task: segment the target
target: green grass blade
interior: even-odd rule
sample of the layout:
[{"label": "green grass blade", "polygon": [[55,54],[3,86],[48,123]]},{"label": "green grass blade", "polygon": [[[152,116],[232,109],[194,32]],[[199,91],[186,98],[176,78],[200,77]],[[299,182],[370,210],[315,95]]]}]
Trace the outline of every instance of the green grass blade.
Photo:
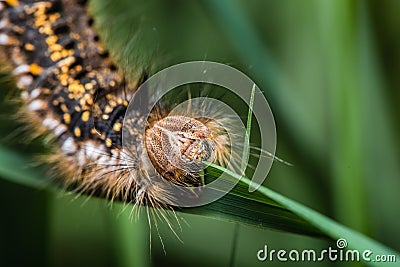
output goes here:
[{"label": "green grass blade", "polygon": [[[319,229],[324,233],[333,239],[338,239],[343,238],[347,240],[348,244],[348,248],[357,249],[361,253],[365,250],[370,250],[376,255],[394,255],[396,259],[400,259],[400,254],[397,252],[375,241],[368,237],[345,226],[309,208],[286,197],[263,186],[260,186],[257,190],[267,197],[272,199]],[[224,172],[249,186],[251,182],[250,180],[215,164],[211,164],[210,166]],[[374,262],[372,261],[367,263],[372,266],[398,266],[396,262],[391,263],[389,262]]]},{"label": "green grass blade", "polygon": [[256,85],[254,84],[251,91],[251,95],[250,99],[248,112],[247,116],[246,129],[246,141],[244,145],[244,152],[243,159],[241,163],[241,172],[244,177],[245,175],[245,171],[248,163],[247,162],[249,155],[249,142],[251,130],[253,111],[254,99],[255,91],[255,87]]},{"label": "green grass blade", "polygon": [[277,206],[265,204],[257,201],[251,200],[232,194],[227,194],[226,196],[214,202],[204,206],[193,208],[187,208],[180,210],[181,212],[199,215],[221,220],[267,229],[271,229],[317,237],[327,237],[324,233],[318,230],[306,221],[285,208]]}]

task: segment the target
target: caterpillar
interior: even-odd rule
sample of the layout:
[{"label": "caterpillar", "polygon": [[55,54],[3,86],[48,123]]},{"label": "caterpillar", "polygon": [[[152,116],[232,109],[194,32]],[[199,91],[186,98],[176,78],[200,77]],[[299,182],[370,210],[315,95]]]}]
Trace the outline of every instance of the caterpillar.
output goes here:
[{"label": "caterpillar", "polygon": [[[146,75],[133,79],[127,76],[104,47],[93,25],[93,19],[89,15],[86,1],[76,0],[33,1],[27,0],[1,0],[0,5],[0,53],[15,80],[20,93],[22,119],[35,127],[36,135],[49,134],[56,144],[55,149],[45,160],[52,164],[61,174],[65,186],[85,194],[102,196],[111,200],[117,199],[140,206],[147,206],[174,209],[170,203],[171,196],[165,186],[153,180],[149,170],[153,167],[166,180],[178,185],[194,187],[203,183],[198,170],[192,171],[187,166],[210,160],[224,165],[231,152],[229,136],[223,126],[229,124],[229,118],[222,118],[218,121],[212,119],[192,116],[190,110],[185,114],[169,115],[170,107],[161,103],[157,104],[148,117],[138,113],[124,122],[124,118],[129,102],[138,88],[146,79]],[[122,148],[122,127],[127,127],[131,142],[129,153]],[[138,131],[142,126],[146,129],[145,135]],[[150,161],[144,160],[143,154],[149,155]]]}]

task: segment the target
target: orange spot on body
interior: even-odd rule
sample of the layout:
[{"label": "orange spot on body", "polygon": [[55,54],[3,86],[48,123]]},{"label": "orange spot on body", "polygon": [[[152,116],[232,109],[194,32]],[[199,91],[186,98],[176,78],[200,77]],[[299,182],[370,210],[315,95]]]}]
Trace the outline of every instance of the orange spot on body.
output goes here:
[{"label": "orange spot on body", "polygon": [[54,35],[50,35],[52,36],[48,36],[45,40],[46,44],[49,45],[49,46],[57,43],[58,37]]},{"label": "orange spot on body", "polygon": [[69,113],[64,113],[63,118],[65,123],[68,124],[70,123],[71,119],[71,117]]},{"label": "orange spot on body", "polygon": [[64,113],[68,113],[68,109],[66,105],[65,104],[61,104],[60,109],[61,107],[61,109]]},{"label": "orange spot on body", "polygon": [[111,113],[113,110],[113,108],[108,105],[106,105],[105,110],[104,109],[105,113]]},{"label": "orange spot on body", "polygon": [[43,70],[38,64],[32,63],[34,64],[29,65],[30,72],[31,74],[36,76],[41,74]]},{"label": "orange spot on body", "polygon": [[88,121],[90,116],[90,112],[88,111],[84,111],[82,114],[81,118],[83,122],[87,122]]},{"label": "orange spot on body", "polygon": [[50,23],[54,23],[59,17],[60,19],[60,14],[58,13],[54,13],[56,14],[52,14],[50,15],[48,21],[49,19]]},{"label": "orange spot on body", "polygon": [[34,51],[35,49],[34,45],[30,43],[26,43],[24,46],[25,50],[30,51]]},{"label": "orange spot on body", "polygon": [[107,138],[106,141],[106,145],[107,147],[111,147],[112,145],[112,140],[109,138]]},{"label": "orange spot on body", "polygon": [[91,83],[86,83],[85,85],[85,89],[88,90],[92,90],[93,88],[93,84]]},{"label": "orange spot on body", "polygon": [[38,28],[45,25],[46,23],[47,17],[44,15],[39,15],[41,16],[37,16],[37,18],[34,23],[34,27]]},{"label": "orange spot on body", "polygon": [[42,34],[50,35],[54,33],[53,32],[50,25],[48,24],[46,24],[40,27],[39,28],[39,32]]},{"label": "orange spot on body", "polygon": [[73,94],[80,94],[85,92],[85,90],[82,84],[77,83],[73,83],[68,86],[68,91],[72,93]]},{"label": "orange spot on body", "polygon": [[119,122],[118,122],[113,125],[113,129],[116,131],[120,131],[122,127],[122,124]]},{"label": "orange spot on body", "polygon": [[76,127],[74,130],[74,134],[76,137],[80,137],[81,135],[81,131],[79,127]]},{"label": "orange spot on body", "polygon": [[54,52],[50,55],[50,59],[54,62],[59,61],[62,57],[61,58],[61,53],[57,51],[55,52]]},{"label": "orange spot on body", "polygon": [[8,5],[13,6],[18,6],[19,5],[19,1],[17,0],[7,0],[5,1]]}]

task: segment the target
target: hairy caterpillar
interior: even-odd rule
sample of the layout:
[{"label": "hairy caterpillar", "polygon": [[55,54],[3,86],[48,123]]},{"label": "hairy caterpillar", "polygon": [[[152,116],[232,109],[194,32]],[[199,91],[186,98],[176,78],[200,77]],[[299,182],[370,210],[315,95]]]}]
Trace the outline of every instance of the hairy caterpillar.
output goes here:
[{"label": "hairy caterpillar", "polygon": [[[153,166],[162,177],[176,184],[187,186],[196,186],[202,183],[198,171],[189,171],[181,166],[212,159],[222,164],[226,161],[230,152],[229,137],[221,125],[228,123],[229,119],[219,122],[205,118],[195,118],[190,116],[190,110],[186,114],[168,116],[169,107],[161,104],[154,109],[148,118],[139,113],[132,117],[126,122],[132,142],[128,153],[122,149],[122,134],[123,120],[130,100],[134,93],[145,78],[130,80],[115,63],[101,43],[98,36],[92,26],[93,20],[87,14],[85,1],[73,0],[35,1],[8,0],[0,2],[0,50],[2,58],[5,58],[21,92],[23,116],[27,122],[35,125],[38,134],[49,132],[58,145],[55,152],[45,159],[54,164],[63,175],[65,184],[87,194],[99,195],[111,199],[118,199],[140,205],[170,208],[168,189],[153,181],[148,171]],[[149,154],[150,162],[143,160],[143,153]],[[147,128],[144,136],[138,130],[142,127]],[[187,160],[182,163],[182,156]]]}]

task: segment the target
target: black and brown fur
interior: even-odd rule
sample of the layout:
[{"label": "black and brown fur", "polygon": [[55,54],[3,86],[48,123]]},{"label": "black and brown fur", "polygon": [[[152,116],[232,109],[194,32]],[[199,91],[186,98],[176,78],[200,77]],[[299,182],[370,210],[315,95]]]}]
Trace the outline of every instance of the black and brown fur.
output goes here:
[{"label": "black and brown fur", "polygon": [[[146,171],[152,163],[160,174],[172,182],[192,186],[198,185],[200,181],[197,172],[188,172],[171,167],[169,162],[162,160],[169,151],[160,151],[159,141],[164,132],[151,129],[155,124],[159,128],[170,130],[181,124],[181,130],[176,132],[183,142],[170,146],[190,158],[208,159],[210,150],[200,155],[195,155],[201,146],[215,149],[220,162],[225,160],[229,150],[227,136],[219,136],[221,132],[213,121],[199,121],[193,118],[177,117],[169,119],[163,119],[168,113],[158,113],[152,116],[161,122],[149,122],[139,114],[126,121],[132,142],[129,152],[124,152],[122,145],[122,124],[129,101],[143,78],[129,80],[115,63],[101,43],[93,27],[93,19],[88,16],[86,2],[77,0],[32,1],[26,0],[2,0],[0,4],[0,55],[6,59],[21,94],[23,117],[27,122],[34,125],[38,134],[49,132],[58,145],[54,153],[46,157],[63,175],[65,184],[73,187],[84,193],[99,195],[112,199],[118,199],[135,204],[169,208],[163,200],[169,197],[167,189],[152,182]],[[141,158],[147,148],[151,162],[142,162]],[[142,126],[147,126],[146,134],[137,132]],[[209,145],[210,141],[217,143],[214,147]],[[199,130],[189,133],[193,127]],[[187,132],[182,131],[187,126]]]},{"label": "black and brown fur", "polygon": [[[134,81],[127,81],[122,71],[118,68],[102,45],[93,27],[93,19],[88,16],[85,1],[72,0],[56,1],[0,1],[0,46],[2,54],[7,60],[18,87],[21,91],[21,97],[24,103],[24,119],[35,125],[39,134],[49,131],[58,144],[57,152],[47,157],[64,175],[66,184],[77,187],[81,191],[90,194],[102,195],[112,199],[117,198],[127,201],[136,201],[137,181],[128,178],[130,174],[126,168],[136,166],[135,158],[132,158],[131,166],[127,166],[127,161],[122,159],[121,138],[122,124],[129,100],[139,84]],[[136,123],[144,123],[143,118],[136,118]],[[142,196],[142,201],[147,200],[148,196]]]}]

